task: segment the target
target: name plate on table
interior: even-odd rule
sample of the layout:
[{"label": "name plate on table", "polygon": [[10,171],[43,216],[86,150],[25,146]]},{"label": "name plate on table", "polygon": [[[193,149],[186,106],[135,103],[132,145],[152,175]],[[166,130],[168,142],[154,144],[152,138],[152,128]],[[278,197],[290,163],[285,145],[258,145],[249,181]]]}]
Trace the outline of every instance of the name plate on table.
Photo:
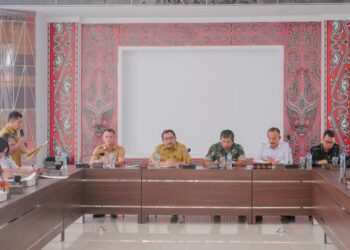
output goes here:
[{"label": "name plate on table", "polygon": [[183,164],[178,166],[180,167],[178,168],[187,169],[196,169],[196,165],[194,164]]},{"label": "name plate on table", "polygon": [[50,170],[60,170],[62,168],[63,164],[63,162],[61,161],[56,161],[54,162],[45,162],[45,169]]},{"label": "name plate on table", "polygon": [[271,164],[273,163],[253,163],[253,169],[272,169],[276,168]]},{"label": "name plate on table", "polygon": [[90,165],[86,163],[78,163],[74,166],[76,166],[76,168],[83,168],[87,169],[90,168]]},{"label": "name plate on table", "polygon": [[10,193],[13,194],[19,194],[23,193],[23,185],[16,183],[14,183],[12,182],[9,189],[10,189]]},{"label": "name plate on table", "polygon": [[286,164],[285,167],[285,169],[298,169],[299,168],[299,164]]}]

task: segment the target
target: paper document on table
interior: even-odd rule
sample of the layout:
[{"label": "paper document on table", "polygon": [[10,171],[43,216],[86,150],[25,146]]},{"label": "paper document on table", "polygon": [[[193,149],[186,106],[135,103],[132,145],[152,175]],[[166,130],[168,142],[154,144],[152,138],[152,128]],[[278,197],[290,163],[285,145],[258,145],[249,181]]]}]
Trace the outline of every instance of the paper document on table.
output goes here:
[{"label": "paper document on table", "polygon": [[257,160],[253,162],[258,163],[264,164],[262,163],[267,163],[267,161],[261,160]]},{"label": "paper document on table", "polygon": [[70,176],[64,176],[52,175],[48,175],[42,174],[44,175],[40,175],[38,176],[42,178],[53,179],[66,179]]},{"label": "paper document on table", "polygon": [[25,177],[21,178],[22,181],[27,181],[32,179],[35,178],[36,174],[34,171],[33,173]]}]

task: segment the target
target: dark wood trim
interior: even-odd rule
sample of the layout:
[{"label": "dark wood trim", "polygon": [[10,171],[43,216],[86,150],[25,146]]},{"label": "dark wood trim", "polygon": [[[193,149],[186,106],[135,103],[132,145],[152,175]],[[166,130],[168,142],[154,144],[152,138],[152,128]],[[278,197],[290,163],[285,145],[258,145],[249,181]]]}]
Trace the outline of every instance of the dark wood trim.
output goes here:
[{"label": "dark wood trim", "polygon": [[145,169],[89,169],[79,170],[72,168],[69,171],[70,178],[63,180],[52,180],[40,179],[38,185],[24,189],[24,193],[15,195],[9,200],[0,204],[0,237],[1,247],[5,249],[40,249],[77,219],[86,213],[129,214],[137,214],[139,223],[146,223],[148,215],[158,214],[201,215],[227,215],[231,216],[246,215],[248,223],[252,223],[256,215],[270,216],[289,215],[311,215],[318,221],[334,244],[340,249],[346,249],[350,244],[350,238],[347,234],[350,230],[350,191],[342,184],[338,182],[338,171],[318,169],[312,171],[275,169],[276,170],[256,170],[250,171],[242,169],[226,170],[219,170]]}]

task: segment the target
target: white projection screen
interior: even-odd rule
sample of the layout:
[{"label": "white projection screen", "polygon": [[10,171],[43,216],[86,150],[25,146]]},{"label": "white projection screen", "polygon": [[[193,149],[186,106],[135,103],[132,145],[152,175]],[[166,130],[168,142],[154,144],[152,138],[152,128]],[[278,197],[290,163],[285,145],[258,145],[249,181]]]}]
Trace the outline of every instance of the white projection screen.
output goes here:
[{"label": "white projection screen", "polygon": [[126,148],[126,157],[144,158],[150,156],[156,145],[161,144],[161,132],[165,129],[173,129],[176,133],[178,141],[191,148],[191,157],[196,158],[205,156],[210,145],[219,141],[219,134],[224,129],[232,129],[235,135],[235,141],[243,146],[247,157],[254,156],[260,143],[266,140],[266,133],[268,128],[272,126],[283,128],[283,46],[261,46],[189,47],[120,47],[118,73],[118,143]]}]

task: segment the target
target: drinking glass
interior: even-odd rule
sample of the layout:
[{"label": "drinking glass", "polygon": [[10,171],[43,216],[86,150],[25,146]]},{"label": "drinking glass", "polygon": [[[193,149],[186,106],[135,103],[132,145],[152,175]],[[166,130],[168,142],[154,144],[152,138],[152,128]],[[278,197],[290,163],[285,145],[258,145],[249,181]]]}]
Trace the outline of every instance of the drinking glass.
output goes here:
[{"label": "drinking glass", "polygon": [[305,168],[306,160],[307,159],[303,156],[304,157],[300,157],[299,163],[300,163],[301,168]]},{"label": "drinking glass", "polygon": [[332,162],[333,166],[337,164],[338,162],[338,157],[334,156],[333,158],[332,156]]}]

